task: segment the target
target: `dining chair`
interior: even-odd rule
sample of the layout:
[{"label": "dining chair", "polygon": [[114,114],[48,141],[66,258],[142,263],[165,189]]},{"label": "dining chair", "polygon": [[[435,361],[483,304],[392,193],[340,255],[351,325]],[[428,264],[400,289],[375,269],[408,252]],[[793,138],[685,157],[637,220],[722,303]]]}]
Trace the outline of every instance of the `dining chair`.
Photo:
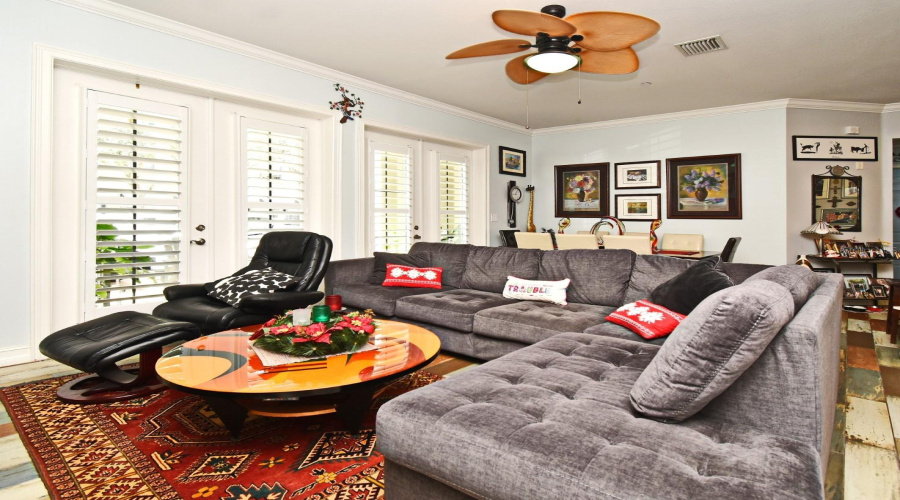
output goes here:
[{"label": "dining chair", "polygon": [[741,237],[730,237],[727,241],[725,246],[721,254],[721,258],[723,262],[732,262],[737,249],[742,239]]},{"label": "dining chair", "polygon": [[662,235],[660,250],[665,251],[670,250],[674,251],[691,252],[703,252],[703,234],[685,234],[667,233]]},{"label": "dining chair", "polygon": [[559,250],[578,249],[598,249],[598,241],[596,236],[592,234],[557,234],[556,237],[557,247]]},{"label": "dining chair", "polygon": [[640,254],[652,254],[651,242],[648,236],[638,235],[604,235],[603,240],[605,249],[628,249]]},{"label": "dining chair", "polygon": [[553,243],[550,233],[544,233],[518,232],[514,234],[518,248],[549,250],[554,250]]}]

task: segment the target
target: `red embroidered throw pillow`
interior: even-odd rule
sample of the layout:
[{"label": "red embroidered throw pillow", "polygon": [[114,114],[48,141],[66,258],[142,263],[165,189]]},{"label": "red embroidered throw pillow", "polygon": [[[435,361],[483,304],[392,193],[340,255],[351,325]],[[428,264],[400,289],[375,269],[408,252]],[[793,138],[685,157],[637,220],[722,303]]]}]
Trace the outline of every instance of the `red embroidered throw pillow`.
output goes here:
[{"label": "red embroidered throw pillow", "polygon": [[624,305],[608,316],[607,320],[625,327],[633,331],[645,339],[653,339],[668,335],[681,323],[685,316],[660,306],[644,300],[640,300],[636,302]]},{"label": "red embroidered throw pillow", "polygon": [[386,277],[382,285],[386,286],[441,289],[443,284],[441,284],[443,268],[437,267],[420,268],[393,264],[386,264]]}]

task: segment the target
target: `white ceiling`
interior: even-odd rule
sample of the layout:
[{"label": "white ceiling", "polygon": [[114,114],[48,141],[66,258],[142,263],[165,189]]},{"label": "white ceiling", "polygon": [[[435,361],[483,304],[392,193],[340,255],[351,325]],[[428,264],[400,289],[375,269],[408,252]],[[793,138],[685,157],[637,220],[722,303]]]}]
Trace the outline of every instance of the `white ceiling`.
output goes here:
[{"label": "white ceiling", "polygon": [[[573,0],[563,3],[569,14],[594,10],[626,11],[653,18],[663,26],[658,34],[634,47],[642,63],[638,72],[620,76],[581,74],[582,105],[577,105],[578,79],[574,72],[552,75],[530,86],[530,126],[540,128],[786,98],[886,103],[900,102],[900,31],[895,24],[900,15],[900,0],[632,0]],[[505,62],[518,54],[448,61],[443,56],[459,48],[484,41],[521,37],[501,30],[491,22],[490,13],[499,9],[541,10],[548,0],[347,0],[341,1],[279,0],[114,0],[115,2],[429,98],[519,124],[525,124],[525,87],[510,82],[504,74]],[[729,50],[685,58],[672,44],[721,34]]]}]

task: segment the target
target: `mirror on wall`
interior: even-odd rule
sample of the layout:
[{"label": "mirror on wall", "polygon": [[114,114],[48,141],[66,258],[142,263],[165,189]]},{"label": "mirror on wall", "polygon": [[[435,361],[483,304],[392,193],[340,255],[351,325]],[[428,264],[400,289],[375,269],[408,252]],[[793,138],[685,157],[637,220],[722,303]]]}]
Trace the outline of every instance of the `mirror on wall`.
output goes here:
[{"label": "mirror on wall", "polygon": [[862,198],[861,177],[853,176],[812,175],[813,197],[813,211],[812,222],[824,221],[837,228],[842,232],[861,232],[861,202]]}]

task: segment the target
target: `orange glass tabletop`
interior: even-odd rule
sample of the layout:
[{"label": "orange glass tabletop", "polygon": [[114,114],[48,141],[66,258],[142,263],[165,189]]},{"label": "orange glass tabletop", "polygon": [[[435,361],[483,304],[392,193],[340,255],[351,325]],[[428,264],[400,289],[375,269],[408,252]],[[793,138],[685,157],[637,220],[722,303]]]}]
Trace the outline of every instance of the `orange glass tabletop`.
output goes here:
[{"label": "orange glass tabletop", "polygon": [[157,361],[156,370],[160,378],[172,385],[190,390],[252,395],[314,391],[343,387],[392,375],[423,365],[439,352],[440,341],[436,335],[421,327],[394,321],[379,320],[379,326],[369,340],[377,349],[266,369],[249,345],[250,331],[232,330],[198,338],[171,350]]}]

